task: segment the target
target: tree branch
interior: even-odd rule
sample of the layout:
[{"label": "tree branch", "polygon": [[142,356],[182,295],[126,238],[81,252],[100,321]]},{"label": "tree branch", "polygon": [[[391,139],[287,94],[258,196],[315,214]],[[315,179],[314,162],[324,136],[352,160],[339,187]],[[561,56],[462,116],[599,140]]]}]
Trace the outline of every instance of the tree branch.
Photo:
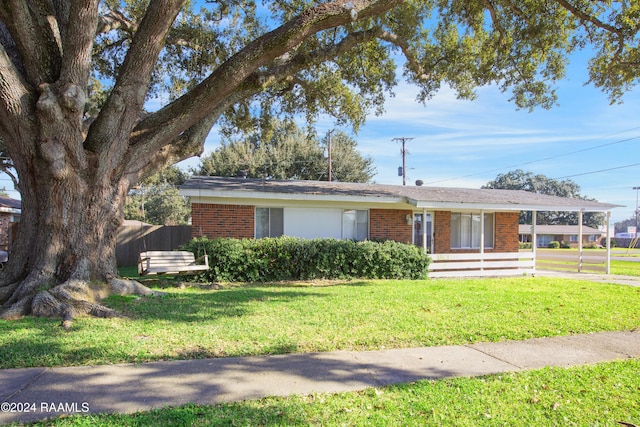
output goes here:
[{"label": "tree branch", "polygon": [[555,0],[562,6],[569,11],[581,21],[584,22],[588,22],[594,25],[599,28],[606,30],[606,31],[617,35],[619,39],[621,44],[623,43],[624,35],[622,30],[603,22],[596,17],[584,12],[572,4],[565,0]]},{"label": "tree branch", "polygon": [[94,28],[96,27],[98,19],[98,1],[94,0],[74,0],[71,4],[69,14],[73,17],[74,21],[73,25],[67,26],[67,30],[63,43],[63,56],[60,75],[63,82],[78,85],[82,85],[84,91],[84,86],[88,80],[91,68],[91,53],[95,35]]},{"label": "tree branch", "polygon": [[113,10],[99,17],[96,32],[96,34],[103,34],[118,29],[120,29],[128,33],[133,34],[137,31],[138,24],[129,19],[121,12],[117,10]]},{"label": "tree branch", "polygon": [[55,11],[49,2],[27,2],[23,0],[6,0],[0,10],[0,19],[6,26],[20,54],[22,65],[26,71],[25,77],[33,87],[45,81],[51,82],[57,78],[62,57],[58,28],[52,24],[50,16],[55,16]]},{"label": "tree branch", "polygon": [[[119,144],[118,149],[122,155],[126,152],[126,146],[122,146],[122,141],[127,141],[132,130],[139,118],[153,70],[158,56],[163,47],[170,28],[185,1],[157,0],[151,0],[146,13],[133,39],[132,44],[122,65],[119,77],[110,95],[97,118],[90,127],[85,146],[90,151],[96,151],[108,152],[113,150],[115,145]],[[116,161],[121,156],[112,156]],[[109,168],[114,165],[104,165]]]},{"label": "tree branch", "polygon": [[271,62],[276,58],[290,51],[311,35],[326,29],[344,25],[356,19],[363,19],[380,14],[401,4],[403,0],[388,0],[352,1],[340,0],[305,10],[302,14],[274,30],[256,39],[234,55],[191,91],[162,109],[141,121],[134,131],[133,144],[148,138],[155,138],[161,127],[164,133],[170,127],[177,135],[181,129],[190,127],[231,96],[244,81],[254,76],[255,71]]}]

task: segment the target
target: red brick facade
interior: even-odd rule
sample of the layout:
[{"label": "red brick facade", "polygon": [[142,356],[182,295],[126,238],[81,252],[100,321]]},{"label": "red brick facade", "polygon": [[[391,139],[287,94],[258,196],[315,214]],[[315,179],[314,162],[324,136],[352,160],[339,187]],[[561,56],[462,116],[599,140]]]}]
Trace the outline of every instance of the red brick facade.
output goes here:
[{"label": "red brick facade", "polygon": [[[203,235],[213,238],[218,237],[253,238],[255,234],[255,207],[244,205],[226,205],[193,203],[192,208],[192,236],[197,237]],[[412,226],[407,224],[407,216],[413,217],[413,210],[391,209],[369,209],[369,239],[389,239],[404,243],[412,243]],[[495,238],[494,248],[487,248],[485,252],[517,252],[519,247],[518,237],[518,212],[496,212],[494,216]],[[451,211],[435,211],[433,217],[433,244],[432,253],[453,253],[478,252],[478,249],[451,249]]]},{"label": "red brick facade", "polygon": [[9,246],[10,240],[10,232],[11,216],[10,214],[2,213],[0,216],[0,250],[7,251]]},{"label": "red brick facade", "polygon": [[[518,228],[519,212],[496,212],[494,215],[495,228],[494,243],[494,248],[486,248],[486,252],[515,252],[519,251]],[[434,216],[434,248],[433,253],[453,253],[478,252],[478,249],[451,249],[451,211],[437,211]]]},{"label": "red brick facade", "polygon": [[192,237],[206,236],[212,238],[221,237],[250,238],[254,238],[254,226],[255,210],[254,206],[232,205],[206,204],[192,203]]},{"label": "red brick facade", "polygon": [[519,212],[497,212],[495,215],[495,235],[494,252],[519,252],[519,237],[518,232],[519,216]]},{"label": "red brick facade", "polygon": [[386,239],[393,240],[404,243],[412,244],[412,226],[407,224],[406,218],[408,214],[411,218],[413,214],[411,210],[383,209],[371,209],[369,212],[369,219],[370,239]]},{"label": "red brick facade", "polygon": [[434,211],[433,226],[433,244],[432,253],[451,253],[451,212],[447,211]]}]

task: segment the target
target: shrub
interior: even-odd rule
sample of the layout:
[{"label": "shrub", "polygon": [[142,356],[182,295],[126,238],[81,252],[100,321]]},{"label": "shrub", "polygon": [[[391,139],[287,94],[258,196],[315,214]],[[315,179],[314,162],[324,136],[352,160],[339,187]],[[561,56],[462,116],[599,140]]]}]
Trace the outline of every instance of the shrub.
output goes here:
[{"label": "shrub", "polygon": [[551,241],[548,247],[552,249],[559,249],[560,247],[560,242],[556,241]]},{"label": "shrub", "polygon": [[310,240],[285,236],[276,238],[248,239],[216,238],[217,239],[196,238],[182,248],[201,256],[204,250],[209,257],[210,270],[195,276],[194,280],[241,282],[291,280],[334,279],[365,278],[370,279],[382,278],[393,279],[426,279],[430,259],[418,247],[393,241],[375,242],[370,241],[358,242],[348,240],[326,239],[316,239]]}]

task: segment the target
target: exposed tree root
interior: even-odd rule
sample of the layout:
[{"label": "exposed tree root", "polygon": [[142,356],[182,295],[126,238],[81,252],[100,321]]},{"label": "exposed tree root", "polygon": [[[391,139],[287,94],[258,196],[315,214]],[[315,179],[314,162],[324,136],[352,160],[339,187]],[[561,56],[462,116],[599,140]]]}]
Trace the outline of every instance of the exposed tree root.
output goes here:
[{"label": "exposed tree root", "polygon": [[30,314],[38,317],[61,318],[63,327],[68,330],[77,316],[86,315],[103,318],[121,317],[121,314],[99,303],[103,299],[111,295],[132,295],[151,296],[159,294],[135,281],[113,278],[106,283],[96,284],[78,280],[71,280],[47,290],[43,290],[31,295],[25,296],[15,301],[10,298],[0,312],[0,319],[13,320]]}]

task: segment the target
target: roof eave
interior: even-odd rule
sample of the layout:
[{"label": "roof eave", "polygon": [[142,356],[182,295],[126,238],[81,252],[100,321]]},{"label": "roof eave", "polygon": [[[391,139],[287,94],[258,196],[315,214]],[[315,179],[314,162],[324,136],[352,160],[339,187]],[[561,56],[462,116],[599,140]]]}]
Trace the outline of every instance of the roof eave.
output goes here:
[{"label": "roof eave", "polygon": [[276,198],[280,200],[311,201],[336,202],[361,203],[372,203],[391,204],[406,203],[406,198],[402,197],[385,197],[328,195],[324,194],[292,193],[268,192],[248,191],[236,192],[188,189],[180,189],[180,195],[200,199],[212,198],[219,199],[257,199],[270,200]]},{"label": "roof eave", "polygon": [[427,209],[442,210],[446,209],[457,210],[481,210],[504,211],[566,211],[603,212],[607,212],[618,206],[614,205],[600,206],[596,207],[592,206],[581,206],[549,205],[517,204],[510,203],[506,204],[476,203],[462,202],[437,202],[409,200],[409,203],[419,209]]}]

